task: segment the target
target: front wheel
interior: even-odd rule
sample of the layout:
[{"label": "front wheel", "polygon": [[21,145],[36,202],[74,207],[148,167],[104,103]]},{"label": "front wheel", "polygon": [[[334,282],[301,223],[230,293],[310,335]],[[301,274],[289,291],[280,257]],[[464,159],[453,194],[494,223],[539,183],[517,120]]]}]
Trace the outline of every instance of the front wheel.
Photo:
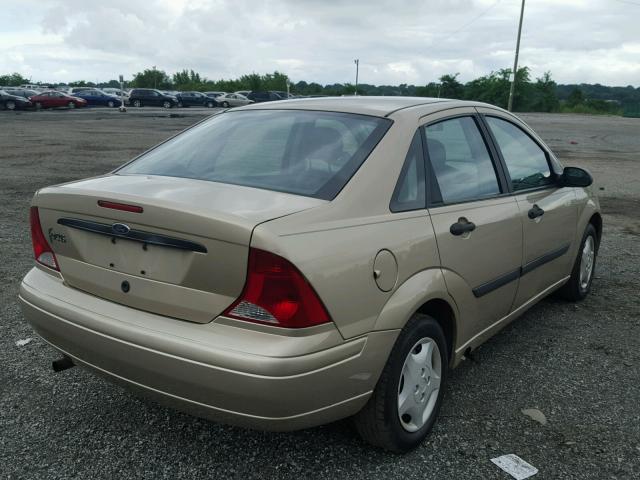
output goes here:
[{"label": "front wheel", "polygon": [[139,108],[137,107],[142,107],[142,101],[137,99],[133,101],[133,106]]},{"label": "front wheel", "polygon": [[213,106],[214,106],[212,102],[207,102],[206,105],[207,108],[213,108]]},{"label": "front wheel", "polygon": [[5,106],[7,110],[15,110],[16,108],[16,104],[14,101],[10,100],[6,102]]},{"label": "front wheel", "polygon": [[69,102],[68,105],[67,105],[69,109],[74,109],[76,106],[74,102]]},{"label": "front wheel", "polygon": [[598,248],[598,236],[593,224],[588,224],[583,235],[577,257],[574,264],[570,278],[566,284],[558,291],[559,295],[565,299],[571,301],[579,301],[584,299],[589,293],[593,279]]},{"label": "front wheel", "polygon": [[107,105],[108,105],[109,108],[111,108],[115,107],[115,105],[114,101],[108,101]]},{"label": "front wheel", "polygon": [[225,108],[229,108],[230,105],[229,104],[227,101],[223,101],[222,103],[222,107]]},{"label": "front wheel", "polygon": [[166,109],[170,109],[172,106],[171,102],[167,101],[164,101],[163,103],[163,107]]},{"label": "front wheel", "polygon": [[400,333],[374,391],[367,404],[354,418],[357,430],[364,440],[376,446],[395,452],[405,452],[418,446],[430,432],[436,420],[442,399],[448,372],[448,362],[447,343],[442,329],[436,320],[429,316],[416,313]]},{"label": "front wheel", "polygon": [[37,110],[41,110],[43,107],[43,106],[41,102],[37,102],[35,103],[35,107]]}]

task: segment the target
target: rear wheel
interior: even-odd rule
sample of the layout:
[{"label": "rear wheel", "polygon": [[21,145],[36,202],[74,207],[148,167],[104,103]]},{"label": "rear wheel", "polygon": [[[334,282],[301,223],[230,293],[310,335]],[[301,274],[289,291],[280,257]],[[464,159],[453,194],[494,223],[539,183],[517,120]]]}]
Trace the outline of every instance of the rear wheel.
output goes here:
[{"label": "rear wheel", "polygon": [[376,446],[395,452],[405,452],[419,445],[431,430],[436,420],[442,398],[447,377],[448,365],[447,343],[442,329],[435,319],[427,315],[417,314],[407,323],[396,342],[372,396],[362,410],[354,417],[357,430],[364,440]]},{"label": "rear wheel", "polygon": [[229,108],[230,105],[229,104],[227,101],[223,101],[222,103],[222,107],[227,108]]},{"label": "rear wheel", "polygon": [[171,102],[168,101],[164,101],[163,103],[163,107],[166,109],[168,109],[172,107],[172,106]]},{"label": "rear wheel", "polygon": [[579,301],[585,298],[589,294],[593,279],[598,248],[598,238],[597,233],[593,225],[589,224],[586,228],[581,242],[577,257],[575,261],[569,281],[558,291],[559,295],[569,301]]},{"label": "rear wheel", "polygon": [[142,107],[142,101],[137,99],[133,101],[133,106],[136,107]]},{"label": "rear wheel", "polygon": [[206,105],[207,108],[213,108],[214,106],[212,102],[207,102]]},{"label": "rear wheel", "polygon": [[16,108],[16,104],[14,101],[10,100],[8,100],[5,104],[6,109],[9,110],[15,110]]},{"label": "rear wheel", "polygon": [[68,106],[69,109],[74,109],[76,106],[74,102],[70,101],[67,106]]},{"label": "rear wheel", "polygon": [[110,100],[111,101],[108,101],[107,105],[109,105],[107,106],[111,108],[115,107],[115,102]]},{"label": "rear wheel", "polygon": [[42,109],[43,107],[41,103],[42,102],[36,102],[35,104],[35,108],[38,110]]}]

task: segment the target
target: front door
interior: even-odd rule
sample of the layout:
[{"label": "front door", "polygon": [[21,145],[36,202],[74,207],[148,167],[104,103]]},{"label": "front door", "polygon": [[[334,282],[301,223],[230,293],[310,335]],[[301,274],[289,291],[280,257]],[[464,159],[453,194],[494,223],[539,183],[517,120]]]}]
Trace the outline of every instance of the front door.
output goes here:
[{"label": "front door", "polygon": [[471,338],[498,321],[509,313],[516,294],[522,258],[522,223],[516,199],[507,193],[503,176],[480,129],[480,120],[473,109],[456,109],[452,119],[452,111],[441,113],[441,120],[430,116],[429,122],[423,129],[428,161],[428,189],[429,209],[437,241],[441,264],[449,290],[463,316],[470,320],[463,325],[465,338]]},{"label": "front door", "polygon": [[572,259],[569,255],[572,241],[576,238],[577,210],[577,202],[574,190],[569,187],[558,187],[547,150],[527,133],[523,125],[518,125],[515,120],[493,111],[484,115],[484,119],[493,137],[505,167],[507,179],[510,183],[520,210],[523,226],[523,262],[520,283],[514,306],[517,308],[569,275],[572,265]]}]

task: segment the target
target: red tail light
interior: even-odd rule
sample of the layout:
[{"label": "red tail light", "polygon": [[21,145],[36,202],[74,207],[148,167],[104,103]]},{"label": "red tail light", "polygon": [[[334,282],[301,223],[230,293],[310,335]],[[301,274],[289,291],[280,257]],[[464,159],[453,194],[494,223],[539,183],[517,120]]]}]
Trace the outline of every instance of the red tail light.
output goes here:
[{"label": "red tail light", "polygon": [[302,328],[329,322],[331,320],[323,304],[312,287],[297,268],[287,260],[269,252],[251,248],[249,256],[247,279],[242,294],[223,314],[228,317],[255,322],[290,328]]},{"label": "red tail light", "polygon": [[98,200],[97,204],[101,207],[124,211],[135,213],[143,213],[143,208],[139,206],[114,202],[107,201],[103,200]]},{"label": "red tail light", "polygon": [[34,254],[36,261],[48,267],[59,271],[57,260],[43,233],[39,217],[38,207],[31,207],[30,212],[30,222],[32,242]]}]

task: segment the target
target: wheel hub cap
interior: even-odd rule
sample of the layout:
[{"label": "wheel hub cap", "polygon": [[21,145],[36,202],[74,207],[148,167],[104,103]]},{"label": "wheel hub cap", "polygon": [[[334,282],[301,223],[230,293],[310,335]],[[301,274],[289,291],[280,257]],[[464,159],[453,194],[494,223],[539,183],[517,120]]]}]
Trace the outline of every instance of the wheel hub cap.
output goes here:
[{"label": "wheel hub cap", "polygon": [[406,357],[402,370],[398,390],[398,413],[402,427],[409,432],[414,432],[423,427],[433,412],[439,394],[442,365],[439,348],[433,339],[426,337],[417,342]]},{"label": "wheel hub cap", "polygon": [[593,271],[595,256],[595,242],[593,236],[588,236],[582,249],[580,271],[580,286],[583,290],[587,288],[589,284]]}]

